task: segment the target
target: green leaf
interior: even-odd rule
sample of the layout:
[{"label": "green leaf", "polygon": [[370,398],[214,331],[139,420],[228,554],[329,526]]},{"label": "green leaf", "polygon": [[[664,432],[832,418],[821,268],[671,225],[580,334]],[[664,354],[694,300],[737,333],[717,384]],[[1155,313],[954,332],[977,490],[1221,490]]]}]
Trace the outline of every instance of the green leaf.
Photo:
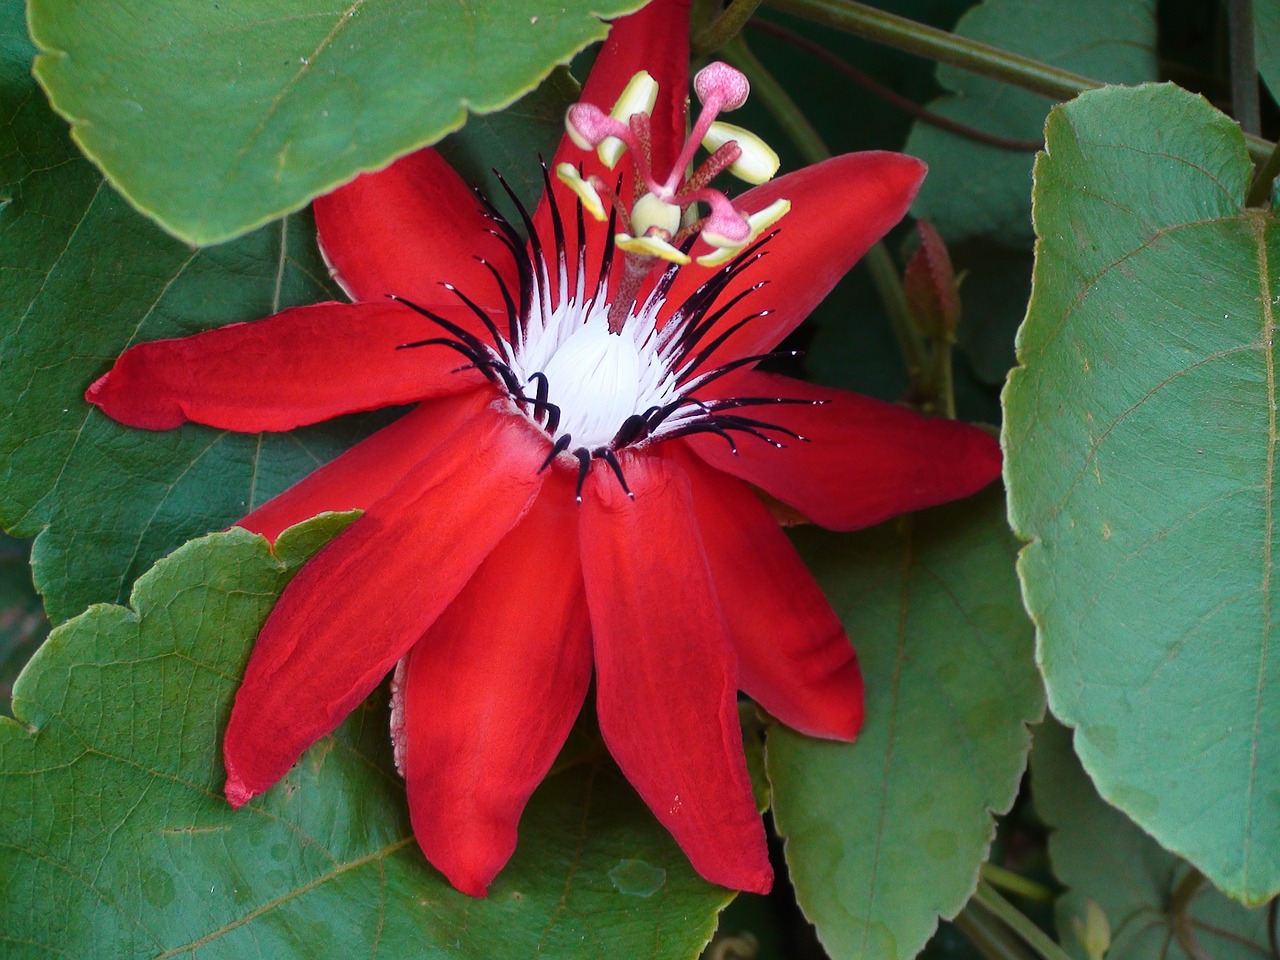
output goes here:
[{"label": "green leaf", "polygon": [[76,141],[129,201],[180,239],[201,244],[224,241],[294,210],[362,171],[373,170],[462,126],[468,114],[498,111],[535,87],[552,68],[607,32],[597,16],[615,16],[640,6],[637,0],[570,0],[554,6],[526,1],[453,5],[407,0],[357,0],[319,9],[312,0],[169,0],[161,5],[144,0],[30,0],[31,33],[41,51],[34,70],[58,112],[72,122]]},{"label": "green leaf", "polygon": [[0,712],[8,712],[13,681],[48,632],[49,626],[38,595],[32,583],[29,561],[29,544],[0,535]]},{"label": "green leaf", "polygon": [[[1102,5],[1088,0],[1050,0],[1034,4],[1018,0],[986,0],[963,16],[955,29],[960,35],[1102,80],[1131,84],[1157,77],[1154,0],[1120,0]],[[928,162],[931,168],[911,213],[932,222],[949,241],[978,236],[997,239],[1012,246],[1031,241],[1030,197],[1033,151],[1005,149],[984,144],[918,121],[913,127],[904,150]],[[1039,140],[1052,100],[943,64],[937,69],[938,83],[951,93],[928,105],[932,111],[987,133],[1015,140]]]},{"label": "green leaf", "polygon": [[[14,198],[0,213],[0,490],[0,522],[20,536],[36,536],[36,579],[54,621],[65,619],[94,602],[120,602],[131,583],[150,564],[192,537],[225,527],[383,423],[386,415],[353,417],[285,434],[243,435],[190,426],[161,434],[123,428],[96,412],[83,399],[84,391],[128,345],[260,318],[285,307],[338,297],[316,248],[310,216],[300,213],[231,243],[198,251],[176,242],[132,211],[69,142],[65,124],[50,112],[31,79],[22,0],[0,0],[0,195]],[[527,204],[541,192],[536,150],[554,148],[561,120],[548,118],[566,92],[564,77],[519,105],[516,118],[491,118],[452,137],[449,146],[456,157],[482,158],[501,141],[521,144],[522,155],[499,153],[494,162],[509,163]]]},{"label": "green leaf", "polygon": [[1047,151],[1036,167],[1037,260],[1027,320],[1019,335],[1019,363],[1005,391],[1007,472],[1012,525],[1030,543],[1019,562],[1027,605],[1039,628],[1038,651],[1053,713],[1076,730],[1076,749],[1103,796],[1237,899],[1256,904],[1280,891],[1280,659],[1269,647],[1274,634],[1273,577],[1276,436],[1275,323],[1280,237],[1272,214],[1243,207],[1252,169],[1239,128],[1201,99],[1173,86],[1093,91],[1050,114]]},{"label": "green leaf", "polygon": [[[132,343],[193,332],[333,296],[308,218],[299,214],[226,246],[196,251],[169,238],[131,210],[67,141],[64,124],[49,112],[29,79],[3,88],[0,116],[13,119],[0,127],[0,190],[14,199],[0,215],[0,366],[0,519],[19,536],[39,535],[34,550],[35,579],[56,622],[97,601],[121,599],[133,578],[192,535],[224,527],[346,446],[360,433],[358,420],[282,435],[236,435],[198,427],[157,434],[125,429],[93,410],[83,399],[84,390]],[[21,26],[21,0],[3,0],[3,25],[8,36]]]},{"label": "green leaf", "polygon": [[1031,761],[1032,787],[1038,812],[1053,831],[1048,844],[1055,875],[1069,890],[1055,902],[1057,925],[1063,945],[1075,958],[1090,960],[1082,939],[1088,927],[1091,902],[1103,911],[1111,935],[1107,960],[1199,960],[1183,946],[1189,935],[1215,960],[1252,960],[1269,955],[1266,909],[1247,910],[1211,887],[1205,887],[1182,914],[1179,928],[1170,907],[1189,869],[1185,863],[1161,847],[1119,811],[1102,801],[1072,751],[1069,730],[1050,721],[1035,729]]},{"label": "green leaf", "polygon": [[606,957],[694,958],[714,930],[716,915],[732,895],[699,879],[676,846],[600,752],[564,755],[523,815],[520,848],[482,901],[458,894],[425,862],[412,837],[401,783],[391,762],[385,698],[376,698],[308,752],[278,786],[236,813],[223,801],[220,737],[244,663],[261,622],[291,574],[351,516],[326,515],[283,535],[273,556],[264,539],[236,530],[195,541],[155,566],[137,584],[129,608],[98,605],[55,631],[18,682],[14,704],[18,722],[0,719],[0,902],[6,903],[5,955],[14,959],[52,956],[287,958],[330,957]]},{"label": "green leaf", "polygon": [[939,916],[952,917],[967,903],[995,832],[992,814],[1008,811],[1016,794],[1030,740],[1025,725],[1043,715],[1043,697],[1032,659],[1032,630],[1024,615],[1013,570],[1014,543],[1006,527],[1001,493],[991,490],[978,498],[845,537],[804,530],[801,548],[856,645],[867,682],[867,724],[853,745],[813,740],[778,727],[771,731],[766,752],[778,829],[786,838],[786,856],[801,905],[833,960],[905,960],[916,956],[936,928]]}]

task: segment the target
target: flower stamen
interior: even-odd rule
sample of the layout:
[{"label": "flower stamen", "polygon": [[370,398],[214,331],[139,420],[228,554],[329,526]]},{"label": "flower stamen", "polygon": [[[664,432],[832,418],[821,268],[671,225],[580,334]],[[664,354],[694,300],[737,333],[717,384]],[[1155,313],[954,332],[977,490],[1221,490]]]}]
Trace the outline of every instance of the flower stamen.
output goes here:
[{"label": "flower stamen", "polygon": [[[741,107],[751,90],[745,74],[722,62],[712,62],[696,74],[693,87],[703,108],[670,170],[661,180],[652,168],[650,125],[657,94],[657,83],[643,70],[632,78],[609,114],[591,103],[579,102],[568,109],[565,122],[570,139],[583,150],[594,149],[611,170],[626,150],[632,154],[637,195],[633,204],[620,215],[625,230],[614,238],[632,273],[641,279],[627,285],[632,298],[659,260],[682,265],[690,262],[685,241],[699,235],[718,250],[698,258],[699,266],[717,267],[729,261],[791,208],[784,199],[753,215],[743,215],[723,193],[708,186],[715,177],[726,171],[754,185],[770,180],[780,165],[776,153],[760,138],[741,127],[716,120],[720,113]],[[603,221],[606,187],[597,175],[584,178],[572,164],[560,163],[556,175],[573,190],[585,208],[597,221]],[[611,306],[610,331],[618,334],[631,311],[631,298],[618,296]],[[700,145],[711,154],[690,176],[685,175]],[[699,203],[710,207],[710,214],[698,218],[694,209]],[[621,206],[615,193],[609,197],[616,211]]]}]

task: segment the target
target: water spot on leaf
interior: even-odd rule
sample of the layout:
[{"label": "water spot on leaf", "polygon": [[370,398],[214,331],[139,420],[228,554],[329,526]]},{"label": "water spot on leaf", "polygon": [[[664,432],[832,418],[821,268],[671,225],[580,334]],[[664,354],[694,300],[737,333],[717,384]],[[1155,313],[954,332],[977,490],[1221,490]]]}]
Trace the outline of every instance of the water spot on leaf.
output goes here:
[{"label": "water spot on leaf", "polygon": [[148,873],[142,884],[143,893],[148,903],[157,908],[163,908],[169,905],[175,898],[175,887],[171,876],[165,871],[156,868]]},{"label": "water spot on leaf", "polygon": [[938,860],[949,860],[955,856],[957,849],[957,839],[955,833],[949,830],[934,829],[930,831],[926,837],[925,846],[929,855]]},{"label": "water spot on leaf", "polygon": [[909,801],[911,810],[914,814],[922,816],[928,813],[934,806],[937,800],[937,795],[927,789],[920,792],[913,798]]},{"label": "water spot on leaf", "polygon": [[1159,800],[1155,795],[1145,790],[1126,784],[1121,784],[1116,787],[1112,799],[1115,803],[1135,817],[1148,817],[1154,815],[1159,807]]},{"label": "water spot on leaf", "polygon": [[970,620],[976,628],[985,634],[1006,634],[1022,627],[1022,610],[1010,608],[1007,604],[993,603],[984,603],[976,606],[970,615]]},{"label": "water spot on leaf", "polygon": [[1115,756],[1118,746],[1117,732],[1114,726],[1102,724],[1080,727],[1081,732],[1086,740],[1100,753],[1108,757]]},{"label": "water spot on leaf", "polygon": [[666,879],[666,869],[653,866],[642,860],[634,859],[624,859],[609,871],[610,880],[620,893],[642,897],[649,897],[662,887]]}]

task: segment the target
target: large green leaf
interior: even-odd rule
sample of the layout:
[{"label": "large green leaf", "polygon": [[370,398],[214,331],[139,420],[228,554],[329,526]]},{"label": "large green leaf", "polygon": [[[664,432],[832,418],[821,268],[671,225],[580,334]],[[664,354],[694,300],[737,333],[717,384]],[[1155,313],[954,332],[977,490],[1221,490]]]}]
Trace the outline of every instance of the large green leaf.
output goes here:
[{"label": "large green leaf", "polygon": [[1054,714],[1076,729],[1076,748],[1103,796],[1235,897],[1256,904],[1280,891],[1280,657],[1268,649],[1274,636],[1273,573],[1276,439],[1275,316],[1280,239],[1272,214],[1243,206],[1252,169],[1239,128],[1201,99],[1168,85],[1093,91],[1050,114],[1047,152],[1036,165],[1037,260],[1028,317],[1019,335],[1019,363],[1005,391],[1007,471],[1012,524],[1030,543],[1020,563],[1026,601],[1039,629],[1038,651]]},{"label": "large green leaf", "polygon": [[[196,332],[336,295],[316,249],[309,215],[295,215],[229,244],[197,251],[173,240],[131,210],[68,141],[65,124],[46,107],[28,72],[33,51],[25,37],[22,0],[0,0],[0,196],[13,198],[0,212],[0,455],[0,521],[23,537],[39,534],[35,550],[36,580],[54,620],[66,619],[94,601],[122,601],[132,580],[156,560],[191,537],[224,527],[363,435],[378,418],[355,418],[285,434],[237,435],[191,426],[163,434],[124,429],[91,409],[83,400],[84,389],[131,343]],[[529,201],[541,188],[535,153],[555,145],[566,88],[562,77],[555,86],[532,95],[516,116],[466,129],[448,144],[456,157],[478,161],[497,143],[521,144],[528,156],[498,155]]]},{"label": "large green leaf", "polygon": [[[1104,5],[1088,0],[986,0],[962,17],[955,30],[961,35],[1051,63],[1087,76],[1119,83],[1133,83],[1156,78],[1154,0],[1115,0]],[[1031,240],[1030,203],[1032,152],[992,147],[917,121],[908,139],[905,151],[928,161],[931,170],[912,209],[914,215],[931,221],[949,241],[982,235],[1013,245]],[[938,66],[938,82],[951,93],[929,105],[932,111],[983,131],[1015,140],[1037,140],[1053,101],[945,64]]]},{"label": "large green leaf", "polygon": [[470,111],[484,114],[502,108],[534,88],[550,69],[607,32],[600,19],[640,7],[638,0],[566,0],[553,6],[529,0],[451,4],[413,0],[358,0],[320,7],[311,0],[168,0],[159,4],[146,0],[30,0],[30,29],[41,51],[35,71],[59,113],[72,122],[76,141],[132,203],[181,239],[200,244],[222,241],[295,210],[320,193],[458,129]]},{"label": "large green leaf", "polygon": [[279,591],[303,560],[348,518],[329,514],[283,535],[273,555],[264,540],[237,529],[183,546],[139,580],[128,608],[99,605],[55,631],[17,682],[14,720],[0,719],[0,895],[6,956],[273,958],[343,957],[598,958],[608,955],[692,959],[714,931],[716,915],[732,895],[699,879],[674,843],[598,750],[567,752],[535,795],[523,819],[520,847],[483,902],[458,894],[427,864],[411,837],[403,788],[391,762],[385,700],[377,698],[309,751],[279,785],[237,813],[221,797],[220,735],[252,640]]},{"label": "large green leaf", "polygon": [[[1048,845],[1055,876],[1070,889],[1055,902],[1057,925],[1062,944],[1079,960],[1089,960],[1082,937],[1089,928],[1089,903],[1095,904],[1106,918],[1111,940],[1106,960],[1201,960],[1206,955],[1218,960],[1252,960],[1268,956],[1267,910],[1244,908],[1209,886],[1199,891],[1180,915],[1171,911],[1185,898],[1179,889],[1188,879],[1188,866],[1161,847],[1120,812],[1102,801],[1072,751],[1069,732],[1051,720],[1035,729],[1031,761],[1032,783],[1036,808],[1053,831]],[[1204,953],[1194,954],[1196,943]]]},{"label": "large green leaf", "polygon": [[806,530],[800,545],[858,649],[867,684],[867,723],[856,744],[816,741],[777,727],[769,734],[767,756],[777,827],[786,838],[786,854],[801,905],[834,960],[906,960],[919,953],[942,917],[953,917],[969,899],[994,834],[992,814],[1007,811],[1016,795],[1029,741],[1026,725],[1043,714],[1043,696],[1032,658],[1032,633],[1021,606],[1013,565],[1014,543],[1005,523],[1002,495],[992,490],[976,499],[845,537]]}]

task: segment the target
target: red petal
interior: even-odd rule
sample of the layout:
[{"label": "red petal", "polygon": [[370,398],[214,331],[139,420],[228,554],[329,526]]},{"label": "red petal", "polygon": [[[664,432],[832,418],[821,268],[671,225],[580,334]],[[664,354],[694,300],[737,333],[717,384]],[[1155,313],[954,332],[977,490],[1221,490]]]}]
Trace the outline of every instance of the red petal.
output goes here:
[{"label": "red petal", "polygon": [[[620,94],[635,74],[646,69],[657,82],[659,90],[651,125],[654,168],[665,177],[685,141],[689,54],[688,34],[691,0],[653,0],[637,12],[615,20],[590,72],[580,100],[610,112]],[[623,176],[622,197],[630,203],[634,167],[626,156],[614,171],[607,168],[593,151],[580,150],[566,135],[561,138],[551,169],[563,161],[582,167],[583,176],[598,175],[612,188],[620,172]],[[586,217],[589,282],[597,277],[607,224]],[[574,224],[576,195],[552,175],[553,192],[566,224]],[[535,224],[544,243],[552,236],[549,207],[545,196],[537,209]],[[571,279],[577,275],[573,256],[569,265]]]},{"label": "red petal", "polygon": [[[753,189],[735,200],[735,206],[747,213],[759,211],[780,197],[791,201],[791,211],[774,227],[780,232],[764,247],[767,253],[759,263],[742,270],[716,301],[721,304],[763,279],[768,285],[750,294],[725,314],[703,342],[709,343],[735,323],[756,312],[770,309],[770,315],[749,322],[716,352],[717,363],[770,351],[806,317],[846,272],[905,215],[925,174],[925,165],[915,158],[890,152],[866,152],[843,155],[797,171]],[[666,299],[672,310],[687,299],[712,273],[695,265],[682,269]],[[713,248],[699,240],[692,254],[696,257]]]},{"label": "red petal", "polygon": [[529,512],[480,567],[465,588],[409,654],[400,691],[404,706],[401,750],[414,832],[428,860],[441,870],[458,890],[480,897],[516,848],[518,820],[531,794],[549,770],[581,708],[591,677],[591,643],[577,547],[577,511],[571,483],[548,483]]},{"label": "red petal", "polygon": [[689,454],[678,459],[690,478],[697,521],[717,593],[739,660],[739,687],[781,722],[808,735],[852,741],[863,721],[863,684],[855,653],[841,623],[785,533],[758,497],[742,483],[711,469]]},{"label": "red petal", "polygon": [[[260,321],[234,324],[189,337],[143,343],[124,352],[110,371],[91,385],[84,396],[110,417],[130,426],[156,430],[170,429],[189,421],[240,432],[282,431],[341,415],[469,390],[485,380],[474,370],[454,373],[467,360],[449,347],[435,346],[397,351],[400,344],[445,334],[434,323],[403,306],[389,301],[375,304],[342,304],[330,302],[290,309]],[[460,308],[450,307],[441,312],[447,319],[461,316]]]},{"label": "red petal", "polygon": [[812,521],[829,529],[852,530],[876,524],[890,517],[968,496],[994,480],[1001,471],[1001,452],[995,438],[971,425],[940,419],[928,419],[904,407],[840,390],[816,386],[785,377],[751,371],[736,382],[736,391],[745,396],[786,397],[826,401],[823,405],[781,405],[756,408],[752,415],[810,438],[808,443],[782,438],[787,445],[782,451],[751,437],[740,438],[736,457],[720,437],[690,437],[687,442],[708,464],[753,484],[800,511]]},{"label": "red petal", "polygon": [[245,516],[236,524],[273,541],[288,527],[326,511],[366,510],[384,496],[412,470],[492,400],[492,392],[482,389],[421,404],[403,417],[374,434]]},{"label": "red petal", "polygon": [[304,567],[284,592],[258,638],[237,695],[224,741],[228,800],[236,807],[274,784],[312,743],[332,730],[367,695],[452,601],[487,555],[520,519],[543,483],[537,471],[548,447],[544,436],[523,420],[487,410],[450,439]]},{"label": "red petal", "polygon": [[476,258],[482,256],[498,268],[514,293],[516,276],[509,251],[488,232],[493,226],[473,192],[435,150],[427,148],[401,158],[383,170],[363,175],[313,202],[320,244],[336,278],[356,301],[379,301],[391,293],[423,305],[454,302],[454,297],[439,286],[444,281],[452,284],[480,305],[491,306],[501,302],[492,274]]},{"label": "red petal", "polygon": [[581,550],[594,643],[599,721],[604,739],[625,775],[706,880],[741,890],[767,892],[772,882],[762,823],[754,804],[744,756],[736,702],[737,670],[724,617],[719,607],[691,511],[689,483],[677,466],[662,457],[625,457],[623,465],[635,499],[625,497],[612,474],[598,464],[587,480],[581,512]]}]

